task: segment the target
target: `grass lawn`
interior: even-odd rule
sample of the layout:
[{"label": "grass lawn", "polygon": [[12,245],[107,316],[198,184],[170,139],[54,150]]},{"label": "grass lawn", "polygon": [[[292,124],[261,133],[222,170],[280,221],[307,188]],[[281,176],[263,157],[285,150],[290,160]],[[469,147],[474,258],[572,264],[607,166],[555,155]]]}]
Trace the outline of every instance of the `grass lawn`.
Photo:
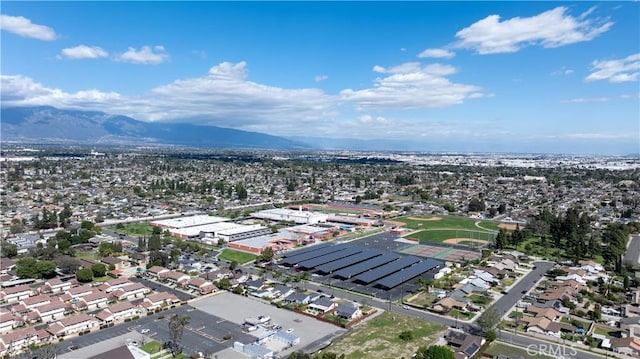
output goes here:
[{"label": "grass lawn", "polygon": [[[444,326],[396,313],[385,312],[356,326],[344,336],[334,341],[325,351],[345,354],[345,359],[370,358],[391,358],[395,359],[403,357],[410,358],[419,346],[431,343],[436,338],[434,334],[446,329]],[[398,336],[401,332],[411,330],[416,338],[409,342],[402,341]]]},{"label": "grass lawn", "polygon": [[456,309],[453,309],[449,311],[448,316],[455,318],[457,317],[458,319],[467,320],[472,318],[476,315],[474,313],[464,312],[460,311]]},{"label": "grass lawn", "polygon": [[90,283],[100,283],[108,281],[115,278],[112,277],[107,275],[106,276],[100,277],[94,277],[93,281]]},{"label": "grass lawn", "polygon": [[97,251],[92,250],[90,251],[77,250],[75,253],[75,257],[81,259],[87,259],[94,260],[98,259],[99,255],[98,255]]},{"label": "grass lawn", "polygon": [[160,343],[156,341],[151,341],[153,342],[149,342],[141,346],[140,349],[150,354],[153,354],[160,351],[161,349],[161,343]]},{"label": "grass lawn", "polygon": [[413,296],[409,302],[410,304],[424,307],[428,307],[432,305],[436,300],[436,296],[433,294],[429,294],[425,292],[421,292]]},{"label": "grass lawn", "polygon": [[493,357],[501,354],[506,355],[510,357],[523,357],[529,359],[554,359],[551,357],[539,354],[534,356],[528,354],[526,349],[516,347],[499,342],[492,342],[483,353],[486,356]]},{"label": "grass lawn", "polygon": [[483,228],[478,228],[475,224],[479,220],[462,217],[453,217],[445,216],[438,220],[428,220],[433,217],[410,216],[408,217],[404,217],[394,218],[393,221],[404,222],[406,228],[417,230],[420,229],[457,229],[478,231],[488,230],[497,230],[497,223],[488,221],[480,221],[479,225]]},{"label": "grass lawn", "polygon": [[620,331],[618,328],[614,327],[607,326],[601,325],[596,324],[594,328],[594,333],[604,335],[608,338],[613,338],[617,336]]},{"label": "grass lawn", "polygon": [[473,294],[469,296],[469,297],[473,303],[483,305],[488,304],[493,299],[489,298],[488,298],[482,295],[477,294]]},{"label": "grass lawn", "polygon": [[119,233],[125,234],[133,236],[151,236],[153,227],[148,224],[148,222],[143,222],[139,223],[135,223],[123,224],[123,227],[115,226],[109,227],[109,229]]},{"label": "grass lawn", "polygon": [[256,255],[235,250],[229,249],[225,249],[218,255],[218,259],[227,261],[231,262],[235,261],[241,264],[249,262],[253,260],[257,257]]}]

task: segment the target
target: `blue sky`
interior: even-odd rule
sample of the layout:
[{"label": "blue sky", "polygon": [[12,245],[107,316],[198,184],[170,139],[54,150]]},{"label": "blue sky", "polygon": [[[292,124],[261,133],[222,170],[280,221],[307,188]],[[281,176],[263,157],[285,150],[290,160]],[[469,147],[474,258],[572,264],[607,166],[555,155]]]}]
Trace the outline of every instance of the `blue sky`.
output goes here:
[{"label": "blue sky", "polygon": [[640,153],[640,2],[260,2],[2,2],[1,71],[2,106],[50,105],[61,108],[96,110],[125,115],[144,121],[171,121],[214,125],[277,135],[392,140],[424,145],[425,149],[510,152],[546,152],[619,154]]}]

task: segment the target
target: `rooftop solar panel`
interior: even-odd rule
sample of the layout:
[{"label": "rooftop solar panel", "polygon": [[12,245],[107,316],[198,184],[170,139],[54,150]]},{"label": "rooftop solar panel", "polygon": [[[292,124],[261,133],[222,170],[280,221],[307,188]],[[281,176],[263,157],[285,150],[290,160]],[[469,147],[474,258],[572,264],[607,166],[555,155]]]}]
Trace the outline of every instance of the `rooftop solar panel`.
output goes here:
[{"label": "rooftop solar panel", "polygon": [[335,272],[334,277],[345,279],[349,279],[359,274],[388,263],[399,259],[401,257],[399,255],[392,253],[387,253],[377,257],[373,258],[364,262],[358,263],[358,264],[341,269]]},{"label": "rooftop solar panel", "polygon": [[282,256],[286,258],[306,253],[310,252],[331,246],[331,243],[324,242],[322,243],[307,246],[303,248],[287,252]]},{"label": "rooftop solar panel", "polygon": [[369,259],[383,254],[383,252],[379,250],[375,249],[369,249],[360,253],[328,263],[321,265],[317,267],[318,271],[325,273],[331,273],[339,269],[347,267]]},{"label": "rooftop solar panel", "polygon": [[421,262],[406,268],[400,270],[377,281],[375,285],[382,288],[389,289],[393,288],[422,274],[436,267],[443,265],[444,263],[440,261],[430,258]]},{"label": "rooftop solar panel", "polygon": [[335,245],[327,247],[322,248],[316,251],[313,251],[290,257],[286,258],[278,263],[281,264],[291,266],[307,260],[325,255],[331,253],[344,250],[350,247],[346,245],[342,244],[340,245]]},{"label": "rooftop solar panel", "polygon": [[363,273],[355,277],[354,280],[362,283],[367,284],[371,283],[390,274],[419,262],[420,262],[420,258],[413,256],[407,256],[399,259],[399,260],[389,263],[385,265]]},{"label": "rooftop solar panel", "polygon": [[304,269],[312,269],[317,267],[317,266],[331,262],[360,253],[365,249],[358,247],[348,247],[350,248],[341,251],[330,253],[326,255],[310,259],[306,261],[298,263],[298,266]]}]

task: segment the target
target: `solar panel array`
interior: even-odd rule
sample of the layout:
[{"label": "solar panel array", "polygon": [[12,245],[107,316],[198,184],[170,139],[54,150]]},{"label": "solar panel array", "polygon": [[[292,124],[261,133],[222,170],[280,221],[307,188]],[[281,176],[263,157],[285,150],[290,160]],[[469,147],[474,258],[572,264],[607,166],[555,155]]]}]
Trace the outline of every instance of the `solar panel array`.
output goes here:
[{"label": "solar panel array", "polygon": [[323,243],[287,253],[279,263],[288,266],[296,266],[305,270],[311,270],[316,269],[319,273],[332,274],[334,278],[345,280],[349,279],[367,285],[372,284],[376,287],[388,290],[394,288],[403,283],[411,280],[443,265],[442,261],[430,258],[425,260],[414,256],[400,256],[394,253],[385,253],[381,250],[361,247],[348,244],[341,244],[333,245],[329,243]]},{"label": "solar panel array", "polygon": [[298,267],[305,269],[312,269],[317,267],[317,266],[331,262],[360,253],[364,250],[359,247],[353,247],[349,246],[343,250],[335,252],[311,259],[298,263]]},{"label": "solar panel array", "polygon": [[350,278],[359,274],[388,263],[399,259],[401,257],[399,255],[392,253],[386,253],[382,255],[357,264],[356,265],[347,267],[339,270],[334,273],[334,277],[345,279],[350,279]]},{"label": "solar panel array", "polygon": [[351,266],[369,259],[383,254],[383,252],[379,250],[375,249],[368,249],[360,253],[338,260],[315,267],[319,272],[326,273],[331,273],[339,269]]},{"label": "solar panel array", "polygon": [[330,246],[321,248],[318,250],[307,252],[297,255],[286,258],[279,263],[284,265],[291,266],[307,260],[325,255],[331,253],[343,250],[348,247],[345,245],[336,245],[334,246]]},{"label": "solar panel array", "polygon": [[286,258],[306,253],[314,251],[331,246],[331,244],[326,242],[321,243],[308,246],[304,248],[291,251],[287,252],[282,256]]},{"label": "solar panel array", "polygon": [[354,280],[362,283],[367,284],[371,283],[390,274],[419,262],[420,262],[420,258],[413,256],[408,256],[400,258],[399,260],[387,264],[377,268],[370,271],[365,272],[355,277]]},{"label": "solar panel array", "polygon": [[389,289],[393,288],[401,284],[425,273],[443,264],[443,262],[430,258],[409,267],[403,269],[385,277],[377,281],[375,285],[382,288]]}]

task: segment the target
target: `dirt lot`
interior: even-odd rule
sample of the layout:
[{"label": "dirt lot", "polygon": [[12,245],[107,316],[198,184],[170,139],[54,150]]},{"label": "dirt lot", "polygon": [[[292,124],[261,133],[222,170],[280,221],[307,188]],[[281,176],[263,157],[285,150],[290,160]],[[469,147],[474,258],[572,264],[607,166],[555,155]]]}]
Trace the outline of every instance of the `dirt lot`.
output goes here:
[{"label": "dirt lot", "polygon": [[482,240],[470,238],[451,238],[443,241],[443,243],[450,244],[457,244],[461,242],[472,242],[479,243],[484,245],[488,243],[486,240]]}]

